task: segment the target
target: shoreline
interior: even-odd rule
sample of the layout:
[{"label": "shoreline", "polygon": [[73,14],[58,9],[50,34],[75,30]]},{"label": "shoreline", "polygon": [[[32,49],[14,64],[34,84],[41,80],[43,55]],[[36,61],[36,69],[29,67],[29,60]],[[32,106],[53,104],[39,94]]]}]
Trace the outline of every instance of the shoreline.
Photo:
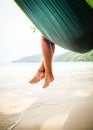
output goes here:
[{"label": "shoreline", "polygon": [[[33,65],[30,64],[26,66],[18,65],[2,67],[0,68],[1,72],[0,88],[1,89],[0,94],[0,104],[2,104],[0,107],[0,129],[3,130],[21,130],[19,129],[26,130],[45,130],[43,129],[51,130],[49,129],[58,130],[65,130],[65,128],[69,129],[70,130],[86,130],[82,128],[93,128],[90,124],[93,124],[93,74],[93,63],[89,64],[82,63],[81,65],[75,64],[72,65],[72,63],[68,64],[64,64],[60,63],[62,64],[54,64],[54,68],[55,80],[47,89],[42,89],[42,85],[44,81],[44,80],[41,81],[37,84],[33,85],[28,83],[29,79],[34,75],[36,68],[33,69]],[[37,66],[35,67],[38,67],[38,63]]]}]

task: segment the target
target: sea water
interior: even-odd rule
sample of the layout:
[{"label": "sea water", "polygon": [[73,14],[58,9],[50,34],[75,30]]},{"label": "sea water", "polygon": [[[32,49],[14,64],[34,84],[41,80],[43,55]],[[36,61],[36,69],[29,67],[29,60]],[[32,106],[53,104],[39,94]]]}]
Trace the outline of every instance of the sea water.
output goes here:
[{"label": "sea water", "polygon": [[[0,66],[0,94],[4,93],[2,92],[15,91],[18,87],[18,89],[22,89],[26,86],[25,85],[36,72],[38,69],[40,65],[40,63],[38,62],[33,62],[31,63],[1,63]],[[87,70],[93,69],[93,62],[53,62],[53,71],[55,76],[56,74],[57,73],[62,72],[64,75],[64,71],[68,72],[71,71],[80,71],[80,69]]]},{"label": "sea water", "polygon": [[[27,82],[33,77],[41,63],[37,62],[36,63],[32,62],[33,63],[1,63],[0,66],[0,130],[6,130],[11,128],[19,122],[23,116],[23,111],[28,108],[31,104],[37,100],[37,93],[42,93],[42,82],[36,85],[32,85]],[[75,81],[75,78],[80,77],[84,82],[84,79],[88,81],[88,85],[89,83],[92,84],[93,82],[93,62],[53,62],[53,72],[55,76],[55,82],[58,82],[58,78],[59,79],[61,83],[61,76],[64,80],[65,85],[66,84],[65,80],[69,79],[68,81],[72,81],[69,78],[69,77],[74,79]]]}]

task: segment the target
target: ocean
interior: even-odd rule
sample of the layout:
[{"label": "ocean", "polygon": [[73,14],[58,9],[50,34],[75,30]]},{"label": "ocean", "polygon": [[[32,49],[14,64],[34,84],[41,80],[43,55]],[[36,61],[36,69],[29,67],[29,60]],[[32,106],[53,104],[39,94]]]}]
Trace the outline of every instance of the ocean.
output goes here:
[{"label": "ocean", "polygon": [[[33,85],[29,84],[28,82],[34,75],[40,65],[40,63],[36,62],[38,63],[1,63],[0,66],[0,130],[12,130],[15,125],[20,122],[24,114],[25,110],[29,108],[34,102],[38,100],[37,93],[41,94],[44,90],[42,88],[43,81],[40,82],[40,83]],[[56,87],[58,84],[60,87],[59,81],[64,80],[65,86],[69,87],[69,84],[72,83],[74,90],[74,86],[77,87],[80,85],[83,87],[88,87],[86,86],[92,87],[93,81],[93,62],[53,62],[53,71],[55,78],[55,83],[54,87]],[[70,81],[73,81],[79,84],[73,86],[73,82]],[[86,82],[86,85],[83,86],[83,82]],[[69,82],[71,83],[67,83],[67,81]]]}]

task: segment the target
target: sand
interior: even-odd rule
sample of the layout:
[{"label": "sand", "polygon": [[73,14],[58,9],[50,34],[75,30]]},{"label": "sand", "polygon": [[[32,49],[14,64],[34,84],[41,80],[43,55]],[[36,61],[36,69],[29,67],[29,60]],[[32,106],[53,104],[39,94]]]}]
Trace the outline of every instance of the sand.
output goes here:
[{"label": "sand", "polygon": [[73,88],[69,90],[62,90],[62,88],[55,90],[55,88],[53,85],[54,89],[50,90],[52,89],[47,90],[40,96],[38,101],[26,111],[23,118],[19,124],[13,129],[16,130],[89,130],[87,129],[91,130],[93,129],[93,88],[92,90],[89,90],[92,91],[92,92],[87,92],[87,90],[84,91],[83,89],[77,90],[72,90]]},{"label": "sand", "polygon": [[[39,83],[35,85],[31,85],[26,82],[24,83],[24,87],[18,90],[18,87],[16,94],[13,90],[12,94],[8,92],[8,95],[3,97],[3,92],[2,95],[2,102],[3,104],[6,99],[6,103],[2,105],[2,109],[0,111],[6,115],[4,120],[5,122],[5,127],[2,122],[3,128],[2,126],[0,130],[12,130],[10,129],[17,130],[93,130],[93,67],[89,65],[90,66],[68,66],[70,67],[68,70],[67,66],[63,66],[62,70],[60,72],[60,69],[54,71],[55,75],[55,81],[52,83],[50,85],[47,89],[42,89],[43,80]],[[10,122],[9,122],[8,118],[11,118]],[[5,108],[6,105],[6,110]]]}]

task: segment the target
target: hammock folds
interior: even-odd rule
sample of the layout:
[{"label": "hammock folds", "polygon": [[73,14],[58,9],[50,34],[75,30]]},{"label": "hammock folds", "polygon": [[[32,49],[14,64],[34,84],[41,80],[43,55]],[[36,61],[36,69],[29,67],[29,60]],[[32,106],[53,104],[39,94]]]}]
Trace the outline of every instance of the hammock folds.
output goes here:
[{"label": "hammock folds", "polygon": [[88,4],[85,0],[15,0],[15,1],[24,12],[30,19],[39,30],[47,39],[64,48],[67,49],[77,52],[83,53],[93,49],[93,10]]}]

